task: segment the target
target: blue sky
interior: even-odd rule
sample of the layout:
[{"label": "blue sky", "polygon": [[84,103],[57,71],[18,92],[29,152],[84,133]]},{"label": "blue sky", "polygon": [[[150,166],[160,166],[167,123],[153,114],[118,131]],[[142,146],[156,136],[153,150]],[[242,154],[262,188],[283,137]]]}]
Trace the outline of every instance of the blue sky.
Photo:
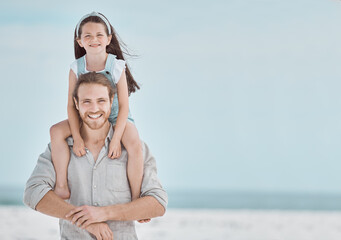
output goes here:
[{"label": "blue sky", "polygon": [[142,90],[130,97],[131,110],[142,139],[146,141],[157,159],[160,178],[167,189],[208,189],[288,191],[341,192],[341,154],[340,150],[341,140],[340,107],[341,71],[339,65],[341,53],[341,2],[335,0],[307,1],[252,0],[236,1],[119,1],[86,1],[72,2],[62,1],[47,5],[44,1],[16,1],[1,3],[0,30],[0,69],[2,73],[0,93],[3,113],[0,122],[0,148],[1,154],[0,185],[23,185],[33,169],[39,154],[45,149],[49,139],[49,126],[66,118],[67,86],[69,65],[73,60],[73,30],[79,19],[86,13],[96,10],[106,15],[120,36],[137,57],[127,60]]}]

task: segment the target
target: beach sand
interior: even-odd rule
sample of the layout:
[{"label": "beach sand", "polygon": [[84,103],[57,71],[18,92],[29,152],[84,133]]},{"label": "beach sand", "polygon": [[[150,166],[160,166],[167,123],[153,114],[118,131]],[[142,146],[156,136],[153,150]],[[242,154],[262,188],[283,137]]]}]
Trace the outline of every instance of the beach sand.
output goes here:
[{"label": "beach sand", "polygon": [[[312,240],[341,240],[341,212],[305,211],[272,211],[268,210],[264,211],[254,210],[208,210],[176,209],[168,209],[166,214],[161,218],[152,219],[151,223],[143,224],[136,223],[137,232],[139,239],[146,240],[177,240],[182,239],[211,240]],[[59,239],[59,235],[58,220],[54,218],[36,212],[26,207],[12,206],[2,206],[0,209],[0,227],[1,239],[10,240],[34,240]]]}]

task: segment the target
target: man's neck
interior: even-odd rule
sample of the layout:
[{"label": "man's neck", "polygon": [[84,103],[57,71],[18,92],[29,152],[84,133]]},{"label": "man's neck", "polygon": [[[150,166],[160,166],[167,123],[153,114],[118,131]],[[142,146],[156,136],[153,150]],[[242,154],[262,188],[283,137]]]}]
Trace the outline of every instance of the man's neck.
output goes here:
[{"label": "man's neck", "polygon": [[107,136],[111,126],[111,125],[108,120],[101,128],[97,129],[93,129],[89,128],[86,124],[83,123],[83,124],[80,131],[82,137],[85,143],[90,144],[96,144],[100,142],[104,142]]}]

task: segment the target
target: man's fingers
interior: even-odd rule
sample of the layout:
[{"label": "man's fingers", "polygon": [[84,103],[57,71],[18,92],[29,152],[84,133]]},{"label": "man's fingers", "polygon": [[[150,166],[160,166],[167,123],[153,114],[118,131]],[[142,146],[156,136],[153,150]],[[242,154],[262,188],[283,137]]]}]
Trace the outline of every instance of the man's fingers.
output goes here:
[{"label": "man's fingers", "polygon": [[113,238],[110,239],[110,234],[108,230],[106,229],[104,233],[105,237],[104,239],[106,240],[110,240]]},{"label": "man's fingers", "polygon": [[101,240],[105,240],[106,238],[105,239],[105,234],[102,232],[100,232],[100,238]]},{"label": "man's fingers", "polygon": [[151,221],[151,219],[142,219],[137,221],[140,223],[147,223]]},{"label": "man's fingers", "polygon": [[83,227],[81,228],[85,227],[83,225],[88,219],[88,217],[84,215],[78,219],[76,223],[77,227]]},{"label": "man's fingers", "polygon": [[96,239],[98,240],[102,240],[101,234],[99,232],[96,236]]},{"label": "man's fingers", "polygon": [[114,239],[113,238],[113,233],[111,229],[110,228],[108,229],[109,233],[110,240]]},{"label": "man's fingers", "polygon": [[67,215],[66,213],[66,217],[69,217],[78,212],[82,210],[82,208],[80,207],[79,207],[72,209]]},{"label": "man's fingers", "polygon": [[93,223],[92,221],[87,219],[87,220],[82,223],[82,228],[84,229],[88,227],[89,225]]},{"label": "man's fingers", "polygon": [[83,212],[78,212],[80,213],[76,213],[72,219],[71,222],[74,224],[84,215]]}]

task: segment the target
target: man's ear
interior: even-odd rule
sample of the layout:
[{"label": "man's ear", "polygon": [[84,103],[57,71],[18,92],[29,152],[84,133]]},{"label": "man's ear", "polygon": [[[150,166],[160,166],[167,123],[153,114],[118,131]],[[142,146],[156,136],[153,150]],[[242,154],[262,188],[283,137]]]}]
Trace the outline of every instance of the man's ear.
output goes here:
[{"label": "man's ear", "polygon": [[76,39],[76,40],[79,45],[79,46],[84,48],[84,46],[82,44],[80,39]]},{"label": "man's ear", "polygon": [[77,110],[79,110],[78,102],[77,101],[75,97],[73,97],[74,103]]}]

